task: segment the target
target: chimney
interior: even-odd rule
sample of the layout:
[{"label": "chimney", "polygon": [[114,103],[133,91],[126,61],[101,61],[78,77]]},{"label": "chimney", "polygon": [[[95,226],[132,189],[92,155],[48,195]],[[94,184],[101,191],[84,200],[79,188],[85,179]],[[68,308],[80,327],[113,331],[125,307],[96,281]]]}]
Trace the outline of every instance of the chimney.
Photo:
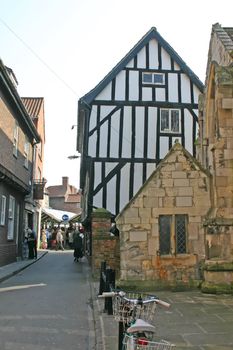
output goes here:
[{"label": "chimney", "polygon": [[67,177],[62,177],[62,186],[65,188],[69,187],[68,186],[69,178]]}]

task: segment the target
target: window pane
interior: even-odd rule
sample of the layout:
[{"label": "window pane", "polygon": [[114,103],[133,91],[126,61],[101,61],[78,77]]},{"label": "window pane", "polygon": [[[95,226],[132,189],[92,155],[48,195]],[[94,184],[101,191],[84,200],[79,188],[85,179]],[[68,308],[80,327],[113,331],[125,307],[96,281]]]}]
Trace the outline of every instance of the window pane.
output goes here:
[{"label": "window pane", "polygon": [[160,216],[159,219],[159,246],[160,254],[162,255],[166,254],[169,254],[171,250],[170,243],[171,222],[172,217],[173,216],[167,215],[169,216]]},{"label": "window pane", "polygon": [[152,74],[150,73],[143,73],[143,82],[146,83],[152,83]]},{"label": "window pane", "polygon": [[169,111],[167,110],[161,110],[161,131],[168,130],[169,130]]},{"label": "window pane", "polygon": [[154,81],[155,85],[157,82],[159,84],[163,84],[163,74],[154,74]]},{"label": "window pane", "polygon": [[179,127],[179,110],[171,110],[171,131],[175,132],[179,132],[180,128]]},{"label": "window pane", "polygon": [[176,253],[180,254],[185,253],[186,253],[186,224],[187,216],[185,215],[177,215],[176,214],[175,219],[176,241]]}]

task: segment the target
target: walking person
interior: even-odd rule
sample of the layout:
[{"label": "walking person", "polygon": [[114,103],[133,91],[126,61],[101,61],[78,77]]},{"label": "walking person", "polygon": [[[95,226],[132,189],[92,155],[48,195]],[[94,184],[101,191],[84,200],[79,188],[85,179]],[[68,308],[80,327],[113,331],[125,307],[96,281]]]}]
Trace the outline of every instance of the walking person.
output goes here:
[{"label": "walking person", "polygon": [[73,238],[74,252],[74,261],[78,262],[80,258],[84,257],[83,256],[83,241],[80,233],[78,229],[74,232]]},{"label": "walking person", "polygon": [[56,235],[56,241],[57,245],[56,246],[56,250],[62,249],[60,250],[64,251],[63,242],[63,237],[61,229],[59,228]]},{"label": "walking person", "polygon": [[30,229],[27,230],[28,234],[28,259],[33,259],[35,256],[35,237],[33,231]]}]

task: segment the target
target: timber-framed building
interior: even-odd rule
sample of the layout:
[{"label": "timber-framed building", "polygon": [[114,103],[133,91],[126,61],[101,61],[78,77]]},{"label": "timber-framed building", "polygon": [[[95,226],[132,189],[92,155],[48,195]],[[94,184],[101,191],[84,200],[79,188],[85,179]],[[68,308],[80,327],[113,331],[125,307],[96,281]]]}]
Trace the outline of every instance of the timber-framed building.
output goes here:
[{"label": "timber-framed building", "polygon": [[82,221],[87,220],[93,208],[105,208],[115,216],[120,212],[150,176],[175,142],[177,141],[195,157],[195,150],[194,144],[197,136],[198,120],[198,96],[203,90],[203,84],[177,53],[163,38],[154,26],[96,87],[79,100],[78,113],[78,134],[77,147],[82,156],[81,160],[80,185],[83,194],[82,209]]}]

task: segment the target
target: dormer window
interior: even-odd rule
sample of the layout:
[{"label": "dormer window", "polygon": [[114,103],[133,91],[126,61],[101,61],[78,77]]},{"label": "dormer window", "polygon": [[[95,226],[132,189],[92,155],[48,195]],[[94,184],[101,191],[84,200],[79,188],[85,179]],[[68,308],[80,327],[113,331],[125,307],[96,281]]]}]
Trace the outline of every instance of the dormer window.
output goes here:
[{"label": "dormer window", "polygon": [[181,131],[180,112],[180,110],[174,109],[161,109],[160,118],[160,131],[166,133],[164,132],[175,133],[180,133]]},{"label": "dormer window", "polygon": [[145,71],[142,75],[142,80],[143,84],[147,84],[160,85],[164,85],[164,81],[165,81],[163,73],[145,73]]}]

